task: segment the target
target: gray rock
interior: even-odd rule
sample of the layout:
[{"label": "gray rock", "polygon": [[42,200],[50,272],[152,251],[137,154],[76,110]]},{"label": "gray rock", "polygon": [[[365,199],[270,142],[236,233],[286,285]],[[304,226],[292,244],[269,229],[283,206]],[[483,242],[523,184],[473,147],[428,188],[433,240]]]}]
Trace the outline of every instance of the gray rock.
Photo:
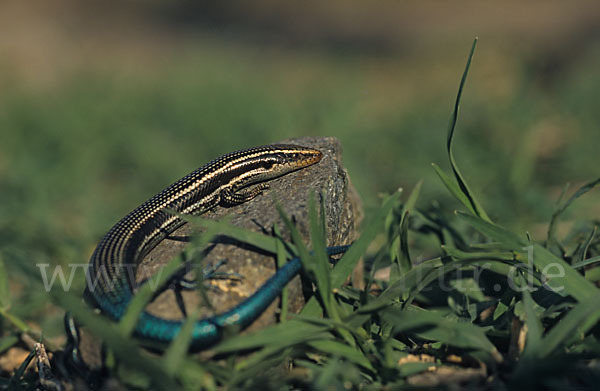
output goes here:
[{"label": "gray rock", "polygon": [[[331,246],[352,243],[356,238],[358,225],[362,217],[361,202],[341,163],[341,150],[339,142],[334,138],[302,138],[285,140],[278,142],[313,147],[323,152],[324,156],[318,164],[289,174],[269,182],[270,188],[251,201],[231,208],[218,207],[202,216],[206,218],[221,220],[227,215],[233,225],[258,232],[270,231],[275,223],[286,240],[290,240],[289,233],[275,207],[275,200],[280,204],[288,215],[293,218],[303,238],[310,248],[309,237],[308,202],[310,194],[314,191],[317,201],[321,198],[319,193],[324,192],[327,232],[327,244]],[[222,260],[227,260],[217,271],[241,275],[241,279],[216,279],[204,282],[212,287],[207,290],[208,299],[216,312],[226,311],[254,293],[276,270],[274,257],[250,250],[239,245],[218,243],[204,259],[205,264],[214,264]],[[157,246],[143,261],[137,276],[139,282],[167,263],[181,252],[188,243],[166,239]],[[170,319],[181,319],[183,315],[176,303],[174,292],[169,289],[160,294],[148,307],[149,312]],[[297,276],[289,285],[289,312],[297,313],[304,303],[300,280]],[[249,329],[261,328],[276,321],[279,304],[277,299]],[[182,295],[188,312],[202,301],[201,295],[194,291],[184,291]],[[191,224],[186,224],[170,236],[175,237],[185,237],[195,234]],[[209,316],[214,313],[208,306],[202,305],[202,316]]]}]

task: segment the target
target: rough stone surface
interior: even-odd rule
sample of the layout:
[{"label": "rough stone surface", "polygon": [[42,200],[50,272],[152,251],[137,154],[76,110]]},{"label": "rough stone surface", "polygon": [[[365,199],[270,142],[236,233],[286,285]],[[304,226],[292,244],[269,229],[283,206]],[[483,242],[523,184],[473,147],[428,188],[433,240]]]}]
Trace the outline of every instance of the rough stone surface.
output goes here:
[{"label": "rough stone surface", "polygon": [[[221,220],[227,215],[233,225],[259,232],[269,231],[273,225],[277,224],[284,237],[289,241],[289,234],[275,207],[276,199],[288,215],[292,217],[305,241],[309,242],[308,202],[310,193],[314,191],[318,201],[323,189],[327,227],[327,245],[350,244],[356,237],[362,213],[360,200],[341,164],[341,150],[339,142],[333,138],[300,138],[278,142],[313,147],[323,152],[324,156],[318,164],[289,174],[269,182],[270,188],[251,201],[231,208],[218,207],[202,216],[206,218]],[[212,285],[207,291],[209,300],[216,312],[226,311],[254,293],[276,270],[274,257],[246,249],[237,245],[218,243],[208,254],[204,260],[205,264],[213,264],[221,260],[228,261],[217,271],[242,275],[242,279],[211,280],[205,283]],[[143,261],[138,273],[138,281],[167,263],[185,248],[186,242],[165,239]],[[165,290],[147,307],[151,313],[170,319],[181,319],[183,315],[176,303],[173,290]],[[289,312],[298,312],[304,302],[300,280],[297,276],[289,285]],[[277,299],[249,329],[256,329],[275,322],[277,318],[278,301]],[[184,291],[183,295],[185,306],[189,310],[201,302],[200,294],[194,291]],[[186,224],[170,236],[175,237],[189,236],[194,233],[192,226]],[[202,316],[210,316],[214,312],[204,305]]]}]

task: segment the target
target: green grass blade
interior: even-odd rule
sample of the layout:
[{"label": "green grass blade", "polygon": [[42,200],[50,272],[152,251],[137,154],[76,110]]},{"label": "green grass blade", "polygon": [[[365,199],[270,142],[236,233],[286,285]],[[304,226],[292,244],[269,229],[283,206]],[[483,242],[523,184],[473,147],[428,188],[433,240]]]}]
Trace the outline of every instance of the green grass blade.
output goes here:
[{"label": "green grass blade", "polygon": [[231,353],[249,349],[259,348],[265,346],[270,346],[282,348],[305,342],[314,339],[318,339],[331,334],[328,331],[330,327],[312,324],[295,320],[291,320],[283,324],[277,324],[250,334],[238,335],[232,337],[225,340],[212,349],[217,353]]},{"label": "green grass blade", "polygon": [[327,314],[335,319],[337,314],[332,307],[332,296],[330,280],[330,268],[328,258],[326,252],[325,233],[322,221],[317,214],[317,206],[316,208],[314,193],[311,192],[309,199],[309,217],[310,233],[313,250],[313,255],[314,262],[311,266],[318,292],[320,296]]},{"label": "green grass blade", "polygon": [[332,288],[339,288],[350,274],[358,262],[360,257],[364,255],[367,249],[377,234],[383,230],[385,219],[392,209],[398,204],[401,194],[400,188],[397,192],[388,197],[381,208],[375,214],[360,236],[345,253],[335,266],[332,273]]},{"label": "green grass blade", "polygon": [[[224,387],[219,387],[219,390],[249,390],[262,389],[262,387],[256,387],[252,388],[244,387],[250,380],[264,377],[266,373],[272,372],[272,369],[280,366],[284,362],[288,362],[288,358],[290,354],[291,348],[281,349],[276,349],[266,348],[252,355],[252,365],[234,365],[222,380]],[[259,355],[258,359],[254,358]]]},{"label": "green grass blade", "polygon": [[423,372],[428,371],[440,365],[440,364],[433,362],[408,362],[397,367],[400,377],[406,377],[411,376]]},{"label": "green grass blade", "polygon": [[21,332],[30,332],[31,330],[29,326],[24,320],[8,311],[0,311],[0,315],[10,322],[14,326]]},{"label": "green grass blade", "polygon": [[464,196],[459,198],[463,204],[465,198],[470,206],[469,209],[477,216],[490,223],[491,221],[486,212],[473,195],[462,175],[457,165],[452,148],[455,130],[458,117],[460,102],[463,89],[465,85],[471,63],[475,50],[477,42],[477,38],[475,38],[460,82],[459,88],[455,102],[454,109],[448,126],[447,145],[447,151],[451,166],[460,191]]},{"label": "green grass blade", "polygon": [[167,373],[173,376],[177,374],[182,364],[185,362],[189,346],[192,340],[192,335],[195,324],[199,317],[200,312],[199,309],[195,309],[185,320],[180,332],[167,349],[163,355],[163,359],[165,363],[165,369]]},{"label": "green grass blade", "polygon": [[[288,312],[289,292],[287,285],[281,290],[280,309],[280,314],[279,321],[283,322],[287,321],[288,316]],[[280,268],[284,266],[287,261],[287,253],[284,245],[281,240],[277,240],[276,245],[276,253],[277,267]],[[277,226],[278,225],[273,225],[273,232],[277,238],[281,238],[281,235]]]},{"label": "green grass blade", "polygon": [[556,224],[559,218],[564,212],[575,200],[591,190],[600,183],[600,178],[595,180],[587,183],[582,186],[567,200],[563,203],[557,207],[552,216],[548,229],[546,246],[551,248],[558,245],[558,241],[556,238]]},{"label": "green grass blade", "polygon": [[[331,286],[330,272],[331,268],[326,248],[326,240],[327,236],[326,229],[326,214],[324,202],[320,202],[320,212],[317,217],[314,195],[312,193],[309,202],[309,217],[311,232],[311,240],[313,247],[313,251],[316,264],[316,268],[319,272],[321,281],[317,280],[318,291],[320,295],[324,299],[326,313],[330,319],[340,322],[340,313],[344,309],[335,300]],[[352,335],[343,328],[336,327],[336,332],[343,337],[348,344],[354,346],[354,341]],[[321,193],[321,200],[325,200],[325,194]]]},{"label": "green grass blade", "polygon": [[407,212],[409,212],[413,210],[419,197],[423,182],[422,180],[421,180],[417,182],[417,183],[409,195],[409,196],[406,202],[403,206],[403,212],[409,211]]},{"label": "green grass blade", "polygon": [[443,261],[439,258],[429,260],[417,265],[407,273],[399,277],[398,280],[392,282],[380,295],[361,307],[356,312],[356,314],[367,314],[389,305],[393,302],[398,300],[405,293],[417,288],[422,284],[424,277],[428,275],[433,271],[443,266]]},{"label": "green grass blade", "polygon": [[476,216],[476,211],[468,198],[460,188],[458,184],[454,181],[435,163],[430,163],[443,183],[453,196],[461,203],[472,213]]},{"label": "green grass blade", "polygon": [[[600,290],[583,276],[562,259],[556,256],[547,249],[537,244],[534,244],[530,246],[532,257],[531,262],[546,277],[545,286],[546,287],[561,295],[572,295],[576,300],[581,301],[592,296],[598,296]],[[501,242],[512,249],[517,254],[522,253],[529,248],[527,243],[511,232],[497,225],[485,221],[477,217],[462,213],[458,213],[459,217],[467,222],[482,233],[495,241]]]},{"label": "green grass blade", "polygon": [[[291,221],[280,205],[276,204],[276,206],[284,223],[290,232],[293,244],[295,245],[304,268],[310,273],[316,273],[316,266],[314,258],[310,254],[297,228]],[[319,311],[319,304],[313,295],[309,301],[314,303],[312,309],[314,315]],[[328,305],[328,303],[323,302],[324,305]],[[306,304],[303,311],[307,308]]]},{"label": "green grass blade", "polygon": [[35,356],[35,349],[32,349],[31,351],[25,359],[15,371],[11,377],[9,381],[8,388],[10,390],[22,390],[20,378],[24,375],[25,370],[29,365]]},{"label": "green grass blade", "polygon": [[487,353],[497,361],[502,361],[502,357],[494,346],[487,337],[483,328],[477,326],[470,323],[453,321],[442,316],[435,312],[419,309],[416,307],[410,307],[404,311],[397,308],[390,308],[380,314],[384,320],[390,323],[393,327],[395,333],[404,332],[410,332],[429,340],[441,342],[448,345],[466,349],[475,349]]},{"label": "green grass blade", "polygon": [[0,354],[4,353],[7,350],[15,345],[20,342],[20,338],[16,335],[12,334],[10,334],[0,338]]},{"label": "green grass blade", "polygon": [[400,272],[403,274],[409,271],[413,266],[410,254],[408,243],[408,232],[409,214],[409,210],[403,213],[400,224],[399,243],[399,253],[398,264]]},{"label": "green grass blade", "polygon": [[574,264],[571,266],[575,269],[580,269],[586,266],[594,264],[600,262],[600,256],[596,256],[582,261]]},{"label": "green grass blade", "polygon": [[482,258],[478,258],[457,260],[453,262],[447,263],[433,270],[429,273],[423,276],[416,286],[412,289],[404,305],[409,305],[423,289],[436,280],[445,275],[461,269],[465,267],[481,266],[487,270],[494,271],[503,275],[510,275],[511,271],[510,267],[504,263],[504,260],[495,260],[486,256]]},{"label": "green grass blade", "polygon": [[580,246],[580,251],[577,252],[573,258],[577,261],[574,263],[580,263],[584,261],[586,256],[593,241],[597,231],[597,227],[595,226],[594,226],[588,237],[581,247]]},{"label": "green grass blade", "polygon": [[517,248],[521,253],[524,247],[528,245],[528,243],[515,234],[495,224],[487,222],[475,216],[473,216],[457,211],[456,213],[458,217],[464,220],[485,235],[491,239],[502,244],[513,251]]},{"label": "green grass blade", "polygon": [[181,382],[183,387],[179,389],[189,390],[216,391],[217,387],[213,375],[207,371],[204,367],[199,365],[196,361],[186,360],[182,364],[178,372],[178,378]]},{"label": "green grass blade", "polygon": [[271,253],[276,253],[277,239],[274,237],[251,231],[243,228],[237,227],[225,221],[220,221],[212,220],[196,216],[183,215],[177,214],[181,219],[193,225],[201,228],[210,229],[215,232],[261,249]]},{"label": "green grass blade", "polygon": [[7,311],[10,307],[11,303],[11,299],[8,281],[8,274],[3,259],[0,253],[0,311]]},{"label": "green grass blade", "polygon": [[369,370],[374,371],[375,369],[362,352],[353,347],[341,343],[334,340],[314,340],[306,343],[313,348],[322,352],[335,356],[342,357],[347,360],[355,363]]},{"label": "green grass blade", "polygon": [[513,252],[495,251],[484,252],[478,251],[470,252],[466,252],[455,248],[442,245],[441,247],[444,252],[448,255],[454,258],[462,260],[479,259],[486,259],[504,261],[510,262],[515,260],[515,255]]},{"label": "green grass blade", "polygon": [[[403,207],[402,216],[400,222],[400,230],[398,238],[398,262],[399,270],[402,274],[407,272],[413,267],[408,244],[408,232],[409,218],[411,213],[414,208],[419,195],[422,184],[420,180],[415,186]],[[395,245],[394,241],[392,245]]]},{"label": "green grass blade", "polygon": [[557,323],[546,335],[543,339],[543,342],[538,350],[538,356],[542,358],[548,356],[554,352],[559,348],[565,345],[574,338],[583,338],[584,334],[597,324],[600,319],[600,308],[597,307],[600,300],[600,296],[591,297],[579,303],[567,313],[568,314]]},{"label": "green grass blade", "polygon": [[[255,367],[266,360],[274,356],[281,355],[283,351],[284,353],[292,348],[282,348],[278,346],[268,346],[256,352],[249,356],[243,358],[236,362],[234,368],[235,372],[237,373],[246,369],[249,368]],[[281,359],[278,360],[281,362]]]},{"label": "green grass blade", "polygon": [[520,275],[520,286],[522,293],[522,299],[525,315],[525,324],[527,327],[526,342],[523,354],[523,359],[532,359],[539,356],[539,351],[542,345],[542,337],[544,330],[541,322],[535,311],[533,299],[524,279]]}]

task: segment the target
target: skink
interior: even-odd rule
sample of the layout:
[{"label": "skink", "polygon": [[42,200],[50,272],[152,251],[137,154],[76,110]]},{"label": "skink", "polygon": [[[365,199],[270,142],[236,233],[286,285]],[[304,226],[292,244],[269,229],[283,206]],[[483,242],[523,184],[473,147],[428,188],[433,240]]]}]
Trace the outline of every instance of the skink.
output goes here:
[{"label": "skink", "polygon": [[[288,173],[310,166],[320,161],[323,153],[314,149],[293,145],[268,145],[229,153],[201,167],[165,189],[138,207],[113,226],[100,242],[92,255],[88,270],[86,294],[102,312],[115,320],[122,318],[134,294],[135,281],[130,280],[135,274],[135,268],[154,247],[184,223],[173,211],[183,214],[202,214],[218,205],[233,206],[249,201],[263,192],[268,186],[265,182]],[[301,269],[300,258],[294,258],[281,268],[249,298],[227,312],[199,320],[194,326],[191,347],[196,349],[208,346],[220,340],[224,327],[228,325],[238,325],[243,328],[251,324],[280,293],[283,288]],[[135,329],[136,336],[150,341],[167,344],[175,338],[183,325],[183,321],[167,320],[143,311]],[[346,246],[328,248],[329,254],[337,254],[346,250]],[[134,273],[127,269],[132,265]]]}]

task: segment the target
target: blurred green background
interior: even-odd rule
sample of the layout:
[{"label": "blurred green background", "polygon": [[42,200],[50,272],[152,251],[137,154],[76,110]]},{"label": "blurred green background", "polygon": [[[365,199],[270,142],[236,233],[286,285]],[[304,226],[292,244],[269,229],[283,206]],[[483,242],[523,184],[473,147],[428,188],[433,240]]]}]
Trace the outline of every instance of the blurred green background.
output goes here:
[{"label": "blurred green background", "polygon": [[[472,39],[477,35],[480,39],[463,98],[455,145],[458,163],[479,199],[497,222],[521,232],[528,230],[536,240],[543,240],[554,203],[567,181],[574,187],[599,176],[600,110],[600,6],[597,1],[507,1],[497,6],[487,2],[429,2],[297,1],[217,2],[109,1],[98,3],[67,1],[3,1],[0,8],[0,245],[8,262],[85,263],[99,238],[123,215],[168,184],[215,157],[233,150],[299,136],[336,136],[344,147],[344,162],[365,203],[366,212],[379,204],[379,194],[425,181],[418,206],[425,208],[434,201],[451,210],[458,207],[435,175],[431,161],[448,168],[445,146],[447,124]],[[599,219],[600,207],[599,191],[594,191],[571,208],[566,220],[582,217]],[[22,307],[24,313],[41,309],[43,302]]]}]

